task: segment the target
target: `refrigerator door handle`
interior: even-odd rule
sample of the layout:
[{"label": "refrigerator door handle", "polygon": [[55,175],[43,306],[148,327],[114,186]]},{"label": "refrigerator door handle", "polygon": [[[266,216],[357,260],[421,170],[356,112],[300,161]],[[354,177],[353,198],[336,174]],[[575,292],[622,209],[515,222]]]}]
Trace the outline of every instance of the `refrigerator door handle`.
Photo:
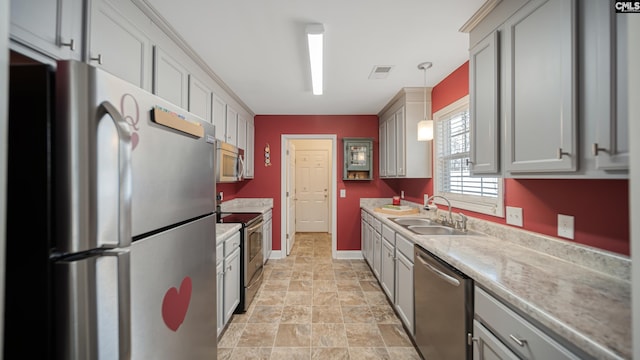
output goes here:
[{"label": "refrigerator door handle", "polygon": [[131,349],[132,340],[131,319],[131,300],[130,277],[130,250],[123,250],[113,251],[114,255],[119,257],[117,279],[118,277],[118,308],[119,348],[119,359],[131,359],[132,350]]},{"label": "refrigerator door handle", "polygon": [[104,115],[107,115],[113,120],[115,127],[118,139],[118,207],[117,211],[118,215],[117,223],[118,231],[118,247],[127,247],[131,245],[131,235],[132,231],[131,218],[131,207],[132,191],[131,156],[132,149],[131,140],[131,134],[128,124],[112,103],[106,101],[99,104],[97,114],[98,122],[100,122]]}]

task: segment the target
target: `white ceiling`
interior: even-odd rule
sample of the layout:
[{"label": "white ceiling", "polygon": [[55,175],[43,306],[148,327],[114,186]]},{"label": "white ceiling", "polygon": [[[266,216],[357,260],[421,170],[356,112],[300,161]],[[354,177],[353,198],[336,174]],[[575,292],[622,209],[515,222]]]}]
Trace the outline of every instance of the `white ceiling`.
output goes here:
[{"label": "white ceiling", "polygon": [[[483,4],[483,0],[182,0],[147,0],[174,28],[241,100],[256,114],[377,114],[402,87],[424,86],[423,71],[416,69],[419,63],[429,61],[434,64],[427,72],[427,86],[434,86],[468,59],[468,35],[458,30]],[[325,28],[324,81],[324,95],[312,96],[306,42],[305,27],[309,23],[323,23]],[[393,65],[392,69],[387,79],[369,80],[369,75],[375,65]]]}]

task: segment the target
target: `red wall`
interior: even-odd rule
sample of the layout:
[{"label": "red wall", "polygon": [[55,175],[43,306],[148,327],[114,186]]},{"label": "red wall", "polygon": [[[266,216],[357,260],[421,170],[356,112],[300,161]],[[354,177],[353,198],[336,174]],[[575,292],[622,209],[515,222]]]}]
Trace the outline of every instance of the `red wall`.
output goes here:
[{"label": "red wall", "polygon": [[[218,191],[225,191],[225,201],[237,197],[269,197],[274,199],[273,229],[274,249],[280,250],[280,146],[282,134],[336,134],[341,148],[341,138],[347,136],[374,138],[374,163],[376,180],[364,182],[342,182],[342,168],[338,166],[338,189],[347,189],[347,198],[338,198],[338,250],[360,250],[359,197],[389,197],[405,190],[405,200],[422,203],[424,193],[433,195],[433,185],[431,179],[399,179],[379,180],[378,175],[378,118],[374,115],[352,116],[275,116],[257,115],[255,119],[256,164],[255,169],[255,179],[238,184],[218,184]],[[526,180],[504,179],[504,193],[505,206],[523,207],[524,229],[552,236],[557,236],[557,214],[573,215],[575,220],[575,242],[584,244],[626,255],[630,254],[628,180],[594,180],[584,179],[568,180],[536,179]],[[467,61],[432,89],[432,111],[436,112],[451,103],[468,94],[468,63]],[[262,149],[266,143],[270,143],[273,166],[264,167]],[[505,219],[473,213],[473,216],[505,225]],[[338,164],[342,164],[343,153],[338,150]]]},{"label": "red wall", "polygon": [[[281,236],[281,135],[314,134],[337,135],[337,190],[346,189],[346,198],[334,197],[337,202],[337,250],[360,250],[360,198],[392,197],[393,192],[389,186],[377,178],[378,170],[377,154],[378,150],[378,115],[350,115],[346,116],[336,115],[301,116],[291,115],[256,115],[255,120],[255,162],[254,179],[235,184],[218,184],[217,191],[224,191],[224,200],[229,200],[235,197],[250,198],[250,197],[273,198],[274,203],[273,216],[273,250],[280,250]],[[374,137],[374,172],[376,179],[371,181],[342,181],[343,165],[342,137]],[[272,166],[264,167],[264,148],[267,143],[270,145]]]},{"label": "red wall", "polygon": [[[630,255],[629,209],[628,194],[628,180],[602,180],[580,179],[573,180],[531,179],[526,180],[504,179],[504,195],[505,205],[523,208],[523,228],[535,232],[557,237],[557,214],[574,215],[574,241],[625,255]],[[436,112],[453,102],[468,94],[468,61],[432,89],[432,111]],[[386,182],[398,193],[404,189],[406,200],[422,203],[424,193],[433,195],[433,185],[431,179],[399,179]],[[506,219],[474,213],[473,216],[506,225]]]}]

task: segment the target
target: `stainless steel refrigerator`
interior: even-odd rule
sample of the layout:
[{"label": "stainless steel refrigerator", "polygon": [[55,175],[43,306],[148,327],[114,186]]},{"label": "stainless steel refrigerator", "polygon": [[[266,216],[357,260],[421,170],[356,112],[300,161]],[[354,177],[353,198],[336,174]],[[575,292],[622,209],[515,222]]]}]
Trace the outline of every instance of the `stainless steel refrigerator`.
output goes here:
[{"label": "stainless steel refrigerator", "polygon": [[8,185],[7,269],[4,358],[75,359],[216,359],[215,149],[213,125],[155,96],[92,66],[73,61],[57,62],[55,70],[45,65],[11,66],[10,77]]}]

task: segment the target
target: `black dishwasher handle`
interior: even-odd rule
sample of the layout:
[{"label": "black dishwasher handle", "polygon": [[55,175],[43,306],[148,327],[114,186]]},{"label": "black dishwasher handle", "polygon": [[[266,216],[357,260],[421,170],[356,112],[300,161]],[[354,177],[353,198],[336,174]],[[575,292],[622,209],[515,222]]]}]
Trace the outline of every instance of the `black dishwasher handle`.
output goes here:
[{"label": "black dishwasher handle", "polygon": [[448,283],[456,287],[460,286],[460,281],[452,276],[448,275],[434,267],[428,263],[423,259],[421,255],[417,254],[418,255],[417,257],[420,262],[429,270],[442,279]]}]

